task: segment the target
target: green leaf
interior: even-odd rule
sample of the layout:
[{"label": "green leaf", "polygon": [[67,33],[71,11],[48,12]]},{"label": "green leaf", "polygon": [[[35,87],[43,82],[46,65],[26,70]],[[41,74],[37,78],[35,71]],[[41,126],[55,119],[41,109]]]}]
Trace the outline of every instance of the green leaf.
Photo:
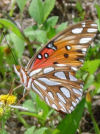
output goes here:
[{"label": "green leaf", "polygon": [[78,1],[77,0],[76,7],[79,12],[82,12],[83,11],[82,4]]},{"label": "green leaf", "polygon": [[48,106],[45,102],[41,100],[39,96],[37,96],[36,99],[38,109],[42,110],[43,111],[42,116],[44,119],[45,121],[48,115],[50,110]]},{"label": "green leaf", "polygon": [[91,102],[87,102],[88,110],[90,114],[92,121],[94,126],[95,134],[100,134],[100,130],[98,125],[94,117],[92,110],[92,103]]},{"label": "green leaf", "polygon": [[28,28],[24,29],[24,33],[26,37],[28,37],[31,41],[35,40],[34,33],[35,30],[31,27],[26,27]]},{"label": "green leaf", "polygon": [[31,28],[27,28],[29,29],[25,29],[24,32],[27,37],[31,40],[35,40],[35,39],[40,42],[42,43],[46,43],[47,42],[47,38],[46,31],[42,30],[35,30]]},{"label": "green leaf", "polygon": [[98,18],[100,19],[100,6],[96,4],[95,6],[97,11]]},{"label": "green leaf", "polygon": [[42,24],[43,22],[43,17],[44,13],[43,15],[44,12],[43,11],[44,9],[42,0],[32,0],[32,1],[29,8],[29,13],[34,20],[39,24]]},{"label": "green leaf", "polygon": [[24,46],[25,48],[24,44],[24,40],[23,40],[16,35],[17,34],[12,33],[11,32],[10,37],[14,45],[15,50],[16,50],[18,57],[21,58],[24,51]]},{"label": "green leaf", "polygon": [[35,126],[32,127],[28,129],[27,130],[24,134],[44,134],[44,132],[48,129],[46,127],[38,128],[40,129],[35,129]]},{"label": "green leaf", "polygon": [[27,100],[23,103],[23,107],[29,108],[27,109],[31,112],[35,112],[36,111],[34,107],[34,104],[32,100]]},{"label": "green leaf", "polygon": [[8,132],[6,130],[2,129],[0,129],[0,134],[8,134]]},{"label": "green leaf", "polygon": [[44,22],[47,18],[50,13],[54,7],[55,3],[55,0],[45,0],[44,2],[41,0],[32,0],[32,1],[29,8],[29,13],[34,20],[39,24],[43,24]]},{"label": "green leaf", "polygon": [[67,134],[75,134],[77,129],[79,125],[80,120],[81,120],[84,109],[85,99],[82,99],[82,100],[77,106],[75,110],[70,114],[66,115],[66,116],[61,122],[58,126],[57,128],[60,130],[61,134],[66,134],[67,131]]},{"label": "green leaf", "polygon": [[17,3],[21,11],[22,12],[23,12],[25,4],[26,4],[27,0],[16,0]]},{"label": "green leaf", "polygon": [[36,36],[37,41],[38,41],[42,43],[46,43],[47,42],[47,38],[46,31],[42,30],[36,30],[34,33],[35,38]]},{"label": "green leaf", "polygon": [[99,59],[95,59],[97,60],[87,61],[85,62],[83,67],[80,69],[82,69],[90,73],[91,74],[92,74],[96,71],[100,64],[100,60]]},{"label": "green leaf", "polygon": [[35,126],[31,126],[33,127],[27,129],[24,134],[33,134],[35,129]]},{"label": "green leaf", "polygon": [[47,30],[47,35],[48,39],[49,39],[53,38],[56,34],[56,30],[53,28],[49,28],[48,32]]},{"label": "green leaf", "polygon": [[43,101],[41,99],[37,94],[32,91],[30,91],[30,94],[33,102],[36,102],[35,106],[35,110],[37,113],[41,112],[41,115],[44,121],[45,121],[47,117],[51,115],[52,112],[46,103]]},{"label": "green leaf", "polygon": [[46,132],[46,134],[61,134],[59,130],[58,129],[54,129],[48,128]]},{"label": "green leaf", "polygon": [[13,32],[20,38],[23,40],[24,40],[24,38],[17,26],[9,20],[5,19],[0,19],[0,25],[1,23],[4,27]]},{"label": "green leaf", "polygon": [[44,5],[44,9],[43,7],[44,11],[44,16],[43,23],[45,21],[50,13],[54,7],[55,3],[55,0],[45,0]]},{"label": "green leaf", "polygon": [[57,27],[56,32],[57,33],[61,32],[62,31],[66,28],[67,28],[67,24],[69,23],[65,22],[61,24]]},{"label": "green leaf", "polygon": [[45,127],[43,127],[39,129],[34,132],[34,134],[44,134],[44,132],[48,129]]},{"label": "green leaf", "polygon": [[54,16],[50,17],[47,21],[48,28],[49,27],[54,27],[56,24],[58,20],[58,16]]},{"label": "green leaf", "polygon": [[5,71],[4,64],[3,65],[4,59],[4,46],[0,46],[0,71],[4,76]]},{"label": "green leaf", "polygon": [[96,88],[94,92],[94,96],[96,94],[100,94],[100,82],[95,82],[93,83]]},{"label": "green leaf", "polygon": [[92,75],[90,75],[87,77],[85,85],[84,84],[84,89],[86,89],[90,87],[90,84],[91,86],[94,80],[94,75],[90,74]]}]

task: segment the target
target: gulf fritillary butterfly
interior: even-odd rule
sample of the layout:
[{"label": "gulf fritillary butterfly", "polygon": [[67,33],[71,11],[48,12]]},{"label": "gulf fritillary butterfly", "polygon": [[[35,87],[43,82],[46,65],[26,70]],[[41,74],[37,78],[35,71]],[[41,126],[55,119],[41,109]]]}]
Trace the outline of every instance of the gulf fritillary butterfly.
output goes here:
[{"label": "gulf fritillary butterfly", "polygon": [[97,24],[91,21],[85,21],[71,26],[56,36],[46,44],[42,50],[41,50],[31,59],[26,67],[26,68],[15,66],[14,65],[14,69],[17,74],[20,78],[20,80],[24,87],[28,90],[32,89],[50,106],[56,110],[59,111],[66,113],[71,113],[82,98],[82,91],[83,83],[75,77],[75,74],[78,68],[82,65],[84,61],[84,57],[86,54],[88,46],[92,43],[94,37],[95,37],[97,30]]}]

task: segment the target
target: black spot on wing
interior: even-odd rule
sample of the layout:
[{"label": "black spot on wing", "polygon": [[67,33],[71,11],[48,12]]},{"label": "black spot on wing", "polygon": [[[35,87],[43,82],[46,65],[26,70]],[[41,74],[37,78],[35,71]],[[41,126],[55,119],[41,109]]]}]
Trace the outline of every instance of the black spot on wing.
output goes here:
[{"label": "black spot on wing", "polygon": [[57,48],[54,44],[53,42],[49,42],[46,47],[50,49],[57,50]]},{"label": "black spot on wing", "polygon": [[67,58],[68,58],[68,54],[64,54],[64,57]]},{"label": "black spot on wing", "polygon": [[57,62],[53,62],[53,64],[60,64]]}]

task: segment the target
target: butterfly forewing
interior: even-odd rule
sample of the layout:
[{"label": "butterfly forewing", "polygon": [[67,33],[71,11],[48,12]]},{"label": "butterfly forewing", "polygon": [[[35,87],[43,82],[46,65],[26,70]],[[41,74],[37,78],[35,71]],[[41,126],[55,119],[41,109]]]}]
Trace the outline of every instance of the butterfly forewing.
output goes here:
[{"label": "butterfly forewing", "polygon": [[[21,69],[21,73],[22,73],[20,77],[24,77],[21,79],[24,84],[26,88],[32,88],[47,104],[58,111],[63,111],[61,112],[69,113],[74,110],[74,109],[80,100],[82,96],[82,89],[83,85],[82,81],[78,80],[75,76],[77,69],[82,65],[84,61],[84,57],[86,54],[88,46],[92,43],[94,37],[95,37],[97,30],[97,26],[94,22],[90,21],[86,21],[71,26],[59,34],[47,43],[42,50],[33,57],[29,62],[26,68],[25,69]],[[19,72],[15,69],[15,70],[19,76]]]},{"label": "butterfly forewing", "polygon": [[67,64],[69,65],[78,67],[82,65],[84,57],[87,51],[88,46],[90,45],[92,41],[96,34],[97,30],[97,26],[94,22],[90,21],[86,21],[78,24],[73,25],[68,28],[55,37],[45,45],[45,47],[38,53],[37,53],[35,57],[31,59],[27,67],[28,70],[30,70],[44,67],[52,65],[57,63],[58,64]]}]

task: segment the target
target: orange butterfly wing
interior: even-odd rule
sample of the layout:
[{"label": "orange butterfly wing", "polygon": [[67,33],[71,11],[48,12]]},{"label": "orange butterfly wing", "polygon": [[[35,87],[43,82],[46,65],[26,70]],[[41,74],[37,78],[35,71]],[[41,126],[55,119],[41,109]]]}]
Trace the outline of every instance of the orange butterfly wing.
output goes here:
[{"label": "orange butterfly wing", "polygon": [[95,36],[97,31],[97,24],[96,24],[92,21],[87,21],[83,22],[73,25],[66,29],[55,37],[45,45],[45,47],[29,61],[27,68],[29,70],[31,70],[43,67],[49,66],[53,64],[66,64],[77,67],[81,66],[88,47],[91,43]]}]

